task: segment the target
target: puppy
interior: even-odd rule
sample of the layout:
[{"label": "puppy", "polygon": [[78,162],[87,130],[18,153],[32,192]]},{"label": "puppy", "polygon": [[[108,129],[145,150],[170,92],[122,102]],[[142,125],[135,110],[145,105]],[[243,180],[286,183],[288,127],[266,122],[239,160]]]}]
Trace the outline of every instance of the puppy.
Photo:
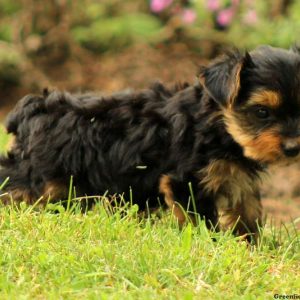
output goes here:
[{"label": "puppy", "polygon": [[88,94],[76,95],[56,91],[42,95],[30,95],[22,98],[8,118],[7,129],[14,137],[14,143],[10,151],[0,159],[0,179],[10,178],[4,189],[3,203],[10,199],[32,203],[42,196],[44,201],[66,199],[71,175],[78,196],[114,195],[123,194],[125,199],[129,200],[129,190],[132,189],[133,203],[137,203],[141,210],[158,206],[161,197],[178,219],[179,224],[183,224],[189,216],[194,220],[194,212],[205,220],[208,226],[220,229],[232,228],[236,234],[257,233],[262,221],[262,209],[259,193],[260,176],[270,164],[289,163],[298,160],[300,145],[300,55],[298,49],[287,50],[263,46],[251,52],[243,54],[237,50],[223,55],[201,69],[196,84],[173,89],[169,89],[158,83],[146,90],[123,92],[109,96],[100,96]]}]

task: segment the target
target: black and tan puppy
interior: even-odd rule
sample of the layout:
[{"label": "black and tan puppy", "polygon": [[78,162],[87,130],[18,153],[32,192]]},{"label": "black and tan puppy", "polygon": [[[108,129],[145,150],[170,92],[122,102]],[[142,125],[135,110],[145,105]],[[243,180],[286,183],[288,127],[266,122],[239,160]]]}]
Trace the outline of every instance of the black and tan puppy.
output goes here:
[{"label": "black and tan puppy", "polygon": [[0,161],[0,179],[10,178],[4,190],[3,202],[8,193],[14,201],[26,201],[31,203],[43,195],[46,202],[49,196],[55,200],[66,198],[71,174],[78,195],[122,194],[126,196],[131,186],[133,193],[133,201],[142,209],[156,207],[161,196],[182,224],[187,217],[181,208],[193,210],[190,200],[190,182],[193,190],[196,211],[209,224],[223,229],[235,225],[236,234],[255,233],[261,221],[262,210],[259,194],[260,175],[269,164],[288,163],[297,160],[300,147],[300,55],[297,49],[287,50],[273,48],[265,46],[245,54],[235,51],[218,58],[209,65],[201,69],[198,83],[192,86],[169,90],[159,83],[149,89],[136,92],[125,92],[105,97],[86,94],[79,95],[57,92],[47,93],[39,96],[29,95],[22,99],[8,118],[7,129],[15,138],[12,148]]}]

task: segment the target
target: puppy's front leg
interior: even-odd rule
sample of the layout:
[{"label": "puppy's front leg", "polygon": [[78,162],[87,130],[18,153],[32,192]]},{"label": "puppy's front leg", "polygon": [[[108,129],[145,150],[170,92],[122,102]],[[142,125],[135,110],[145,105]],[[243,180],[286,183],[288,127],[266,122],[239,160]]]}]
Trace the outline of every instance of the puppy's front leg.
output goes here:
[{"label": "puppy's front leg", "polygon": [[251,236],[256,240],[258,236],[259,227],[263,226],[262,225],[262,207],[260,199],[257,192],[257,194],[244,194],[240,200],[240,201],[235,203],[234,207],[224,207],[222,204],[222,197],[219,199],[217,204],[219,217],[219,225],[220,229],[224,230],[233,229],[233,233],[236,235],[241,236],[247,235],[247,239],[251,241]]}]

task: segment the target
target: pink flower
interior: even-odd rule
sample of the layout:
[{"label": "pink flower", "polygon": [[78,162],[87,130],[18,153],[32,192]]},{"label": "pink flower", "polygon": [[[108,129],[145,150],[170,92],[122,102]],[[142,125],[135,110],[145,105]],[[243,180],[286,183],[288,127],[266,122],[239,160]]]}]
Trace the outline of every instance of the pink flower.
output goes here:
[{"label": "pink flower", "polygon": [[220,1],[218,0],[207,0],[206,6],[208,10],[213,11],[215,11],[219,9],[220,7]]},{"label": "pink flower", "polygon": [[222,10],[218,13],[217,18],[217,20],[218,24],[225,27],[229,25],[232,21],[234,14],[234,10],[232,8],[229,8]]},{"label": "pink flower", "polygon": [[244,22],[249,25],[253,25],[257,23],[258,19],[258,17],[256,11],[253,9],[249,9],[251,10],[248,10],[243,19],[244,19]]},{"label": "pink flower", "polygon": [[168,7],[173,1],[174,0],[151,0],[150,7],[150,8],[153,12],[158,13],[162,11]]},{"label": "pink flower", "polygon": [[235,6],[239,5],[239,2],[241,1],[237,0],[231,0],[232,5]]},{"label": "pink flower", "polygon": [[195,11],[191,9],[184,9],[182,12],[181,17],[184,23],[190,24],[194,23],[197,17],[197,15]]}]

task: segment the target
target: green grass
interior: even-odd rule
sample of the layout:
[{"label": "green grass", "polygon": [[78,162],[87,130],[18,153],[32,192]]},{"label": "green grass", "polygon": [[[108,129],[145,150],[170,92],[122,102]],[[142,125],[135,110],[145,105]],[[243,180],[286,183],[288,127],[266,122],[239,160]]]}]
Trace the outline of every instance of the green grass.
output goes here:
[{"label": "green grass", "polygon": [[5,134],[5,131],[3,127],[2,128],[0,123],[0,153],[5,151],[5,148],[7,144],[9,139],[8,135]]},{"label": "green grass", "polygon": [[[121,210],[112,215],[100,203],[91,211],[82,214],[74,207],[67,210],[58,205],[50,205],[40,211],[23,203],[19,208],[8,206],[0,206],[0,299],[273,299],[273,294],[300,294],[300,234],[293,226],[277,229],[265,228],[261,243],[256,247],[252,247],[234,237],[229,233],[216,233],[208,231],[202,223],[196,228],[189,225],[180,231],[171,215],[167,214],[160,220],[140,219],[136,216],[136,206],[131,207],[125,215]],[[7,139],[2,136],[1,143]],[[53,209],[61,212],[54,214]]]}]

